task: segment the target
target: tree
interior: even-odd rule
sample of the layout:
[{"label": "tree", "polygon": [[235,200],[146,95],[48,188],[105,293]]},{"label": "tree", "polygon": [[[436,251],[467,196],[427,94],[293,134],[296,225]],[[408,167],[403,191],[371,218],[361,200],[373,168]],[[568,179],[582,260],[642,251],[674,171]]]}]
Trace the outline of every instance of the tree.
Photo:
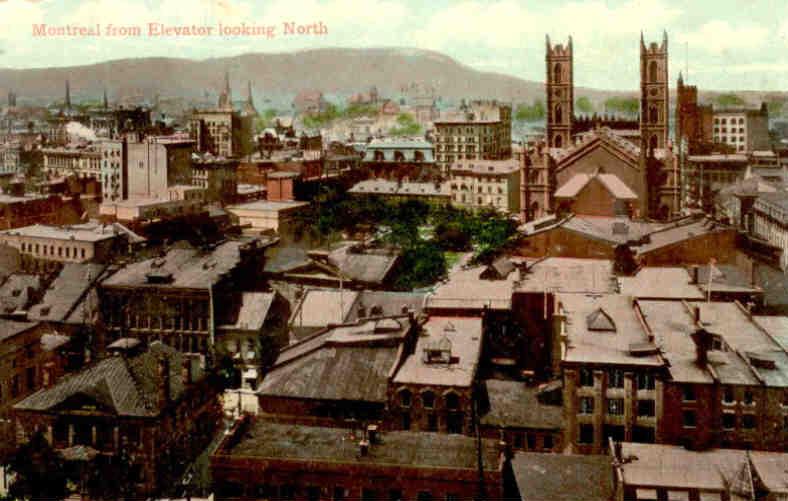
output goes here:
[{"label": "tree", "polygon": [[518,105],[515,111],[515,119],[519,121],[524,121],[531,122],[544,120],[545,116],[545,110],[543,102],[540,100],[534,100],[531,105],[523,104]]},{"label": "tree", "polygon": [[64,460],[50,445],[42,433],[37,433],[31,437],[30,441],[20,446],[10,458],[7,464],[8,472],[15,476],[9,488],[9,493],[12,499],[40,500],[61,500],[68,496],[66,467]]},{"label": "tree", "polygon": [[740,97],[734,93],[725,93],[719,95],[715,100],[716,104],[722,107],[742,106],[746,104],[745,100]]},{"label": "tree", "polygon": [[637,115],[639,111],[639,102],[637,98],[612,97],[605,100],[604,105],[605,112],[616,113],[620,113],[630,115]]},{"label": "tree", "polygon": [[577,99],[575,105],[579,111],[585,113],[589,113],[589,114],[594,112],[594,107],[588,97],[582,96]]},{"label": "tree", "polygon": [[420,134],[421,130],[421,127],[409,113],[402,113],[397,116],[396,122],[398,124],[389,131],[390,135],[397,136],[414,136]]},{"label": "tree", "polygon": [[436,243],[419,240],[403,251],[401,258],[400,272],[395,283],[395,288],[399,290],[410,290],[432,284],[446,274],[446,261],[442,250]]}]

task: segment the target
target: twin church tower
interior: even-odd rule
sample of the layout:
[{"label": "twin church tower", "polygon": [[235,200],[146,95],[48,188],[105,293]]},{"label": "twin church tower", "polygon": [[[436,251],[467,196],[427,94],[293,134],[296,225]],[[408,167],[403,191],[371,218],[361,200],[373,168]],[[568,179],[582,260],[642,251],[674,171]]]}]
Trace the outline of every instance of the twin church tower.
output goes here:
[{"label": "twin church tower", "polygon": [[[641,151],[648,155],[667,146],[668,138],[668,42],[667,33],[663,32],[662,44],[652,43],[647,46],[644,42],[642,32],[640,40],[640,104],[639,123],[630,122],[630,127],[639,129]],[[546,41],[546,63],[547,145],[552,148],[565,148],[570,145],[575,134],[583,131],[574,114],[574,79],[572,38],[570,37],[566,46],[560,44],[552,46],[548,35]],[[605,117],[596,123],[601,126],[609,125],[613,128],[629,128],[626,122],[619,119]]]}]

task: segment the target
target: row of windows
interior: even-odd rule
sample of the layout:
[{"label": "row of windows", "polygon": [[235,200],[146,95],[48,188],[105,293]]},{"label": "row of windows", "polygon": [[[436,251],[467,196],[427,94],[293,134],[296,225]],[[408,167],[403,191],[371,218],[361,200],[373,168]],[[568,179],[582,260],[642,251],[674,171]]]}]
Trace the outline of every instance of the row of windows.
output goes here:
[{"label": "row of windows", "polygon": [[[279,485],[263,484],[253,487],[247,495],[258,498],[286,500],[304,499],[308,501],[317,501],[328,499],[335,501],[343,501],[351,499],[359,499],[358,495],[352,496],[349,489],[343,486],[324,487],[313,485],[302,488],[289,484]],[[402,489],[389,487],[385,489],[375,489],[370,487],[361,489],[360,501],[401,501],[405,498]],[[220,497],[229,498],[241,498],[244,494],[242,484],[232,483],[222,483],[219,487]],[[416,501],[435,501],[443,499],[447,501],[460,501],[459,494],[447,493],[442,496],[438,496],[427,490],[416,493]]]},{"label": "row of windows", "polygon": [[[641,443],[655,443],[655,428],[648,426],[636,426],[632,428],[632,434],[631,441]],[[603,425],[602,432],[602,444],[607,444],[609,439],[616,441],[624,441],[626,428],[621,425]],[[594,444],[595,428],[593,424],[579,424],[578,444]]]},{"label": "row of windows", "polygon": [[[477,201],[476,205],[489,205],[502,206],[504,200],[500,197],[496,197],[494,204],[491,197],[488,204],[484,203],[483,197],[477,197]],[[468,202],[472,202],[473,197],[469,196],[467,198],[465,194],[460,194],[454,193],[452,197],[454,201],[464,203]]]},{"label": "row of windows", "polygon": [[[624,388],[624,371],[619,369],[610,369],[606,371],[608,388]],[[649,373],[638,373],[635,375],[636,387],[639,390],[653,390],[655,387],[655,378],[653,374]],[[594,386],[594,376],[592,370],[583,368],[579,372],[579,382],[580,386],[590,387]]]},{"label": "row of windows", "polygon": [[716,124],[720,124],[725,125],[729,123],[731,124],[744,124],[745,122],[744,118],[738,118],[731,117],[729,122],[727,118],[722,117],[724,118],[715,117],[714,119],[714,123]]},{"label": "row of windows", "polygon": [[[46,256],[55,256],[55,245],[44,245],[25,243],[21,244],[21,251],[36,254],[40,254]],[[75,258],[79,257],[83,259],[86,257],[86,253],[85,248],[67,247],[57,246],[57,255],[58,257]]]},{"label": "row of windows", "polygon": [[[420,393],[421,403],[424,408],[434,408],[436,403],[436,397],[435,393],[429,390],[427,390]],[[460,406],[459,394],[451,392],[444,396],[446,408],[452,410],[458,410]],[[407,389],[399,390],[399,395],[400,405],[403,407],[411,407],[413,403],[413,395],[411,391]]]},{"label": "row of windows", "polygon": [[[655,417],[655,401],[650,399],[637,400],[637,417]],[[625,399],[621,398],[611,398],[606,400],[607,407],[606,414],[614,416],[624,416]],[[595,406],[595,399],[592,397],[580,397],[579,402],[579,410],[580,414],[593,414]]]}]

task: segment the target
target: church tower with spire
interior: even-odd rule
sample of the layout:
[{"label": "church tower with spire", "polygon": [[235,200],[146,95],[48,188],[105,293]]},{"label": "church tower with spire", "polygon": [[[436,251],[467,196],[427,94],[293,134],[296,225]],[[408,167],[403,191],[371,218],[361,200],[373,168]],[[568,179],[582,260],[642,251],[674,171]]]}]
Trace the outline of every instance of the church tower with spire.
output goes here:
[{"label": "church tower with spire", "polygon": [[70,85],[70,83],[68,79],[65,82],[65,92],[64,109],[66,110],[70,110],[71,108]]},{"label": "church tower with spire", "polygon": [[646,46],[641,31],[640,48],[640,80],[641,84],[640,93],[640,127],[642,152],[648,157],[652,156],[655,150],[666,148],[668,141],[668,107],[669,103],[668,86],[668,39],[666,31],[663,31],[663,39],[661,44],[653,42]]},{"label": "church tower with spire", "polygon": [[247,85],[247,98],[244,104],[243,112],[247,115],[257,115],[258,113],[254,105],[253,98],[252,86],[252,82],[248,80]]},{"label": "church tower with spire", "polygon": [[229,72],[225,71],[225,77],[224,88],[220,94],[219,99],[217,104],[219,109],[228,110],[232,110],[232,97],[231,93]]}]

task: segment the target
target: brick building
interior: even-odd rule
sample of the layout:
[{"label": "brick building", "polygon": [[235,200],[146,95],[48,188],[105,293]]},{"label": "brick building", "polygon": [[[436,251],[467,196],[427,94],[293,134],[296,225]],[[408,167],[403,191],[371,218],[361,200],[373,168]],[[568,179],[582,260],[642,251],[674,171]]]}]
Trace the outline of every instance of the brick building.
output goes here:
[{"label": "brick building", "polygon": [[213,249],[173,248],[164,256],[129,264],[102,282],[99,288],[102,321],[106,327],[109,342],[122,337],[134,337],[146,341],[160,340],[184,352],[194,352],[206,355],[212,354],[216,341],[216,325],[233,324],[237,316],[242,292],[245,288],[254,286],[256,275],[263,268],[262,255],[266,243],[259,240],[224,241]]},{"label": "brick building", "polygon": [[53,334],[51,330],[41,323],[0,319],[0,374],[0,455],[10,452],[15,440],[13,422],[11,412],[13,405],[40,389],[51,385],[63,375],[67,367],[67,361],[62,351],[70,341],[68,337]]},{"label": "brick building", "polygon": [[513,159],[505,160],[456,160],[450,167],[450,187],[452,204],[457,206],[476,210],[488,208],[501,212],[515,214],[520,211],[520,167],[517,161]]},{"label": "brick building", "polygon": [[22,444],[36,433],[42,433],[50,444],[66,458],[88,459],[92,468],[123,481],[121,488],[129,488],[132,496],[147,497],[167,489],[188,464],[210,441],[221,414],[216,389],[202,373],[198,359],[184,357],[173,349],[155,341],[148,348],[130,341],[109,346],[114,354],[18,402],[14,407],[17,441]]},{"label": "brick building", "polygon": [[420,432],[386,432],[281,424],[260,420],[256,422],[242,420],[221,443],[211,458],[211,473],[216,485],[216,499],[304,499],[365,500],[443,499],[456,500],[484,496],[490,499],[502,499],[503,473],[508,464],[501,455],[497,441],[482,438],[477,448],[477,441],[473,437]]},{"label": "brick building", "polygon": [[376,138],[367,143],[362,162],[362,167],[368,170],[369,177],[392,180],[429,181],[440,177],[440,171],[436,165],[434,151],[434,145],[423,138]]}]

